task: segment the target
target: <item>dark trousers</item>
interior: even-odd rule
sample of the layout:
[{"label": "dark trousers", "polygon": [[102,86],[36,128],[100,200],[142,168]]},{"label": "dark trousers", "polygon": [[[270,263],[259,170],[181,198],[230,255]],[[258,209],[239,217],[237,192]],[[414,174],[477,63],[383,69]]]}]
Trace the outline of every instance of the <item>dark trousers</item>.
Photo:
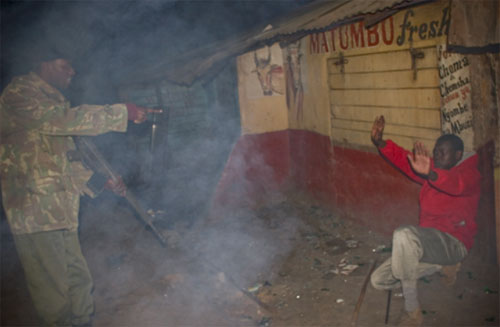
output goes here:
[{"label": "dark trousers", "polygon": [[82,325],[90,322],[90,318],[94,309],[93,299],[91,294],[93,283],[86,261],[81,251],[77,231],[57,230],[30,234],[14,235],[14,239],[19,257],[24,270],[29,291],[43,325],[48,326],[61,326]]}]

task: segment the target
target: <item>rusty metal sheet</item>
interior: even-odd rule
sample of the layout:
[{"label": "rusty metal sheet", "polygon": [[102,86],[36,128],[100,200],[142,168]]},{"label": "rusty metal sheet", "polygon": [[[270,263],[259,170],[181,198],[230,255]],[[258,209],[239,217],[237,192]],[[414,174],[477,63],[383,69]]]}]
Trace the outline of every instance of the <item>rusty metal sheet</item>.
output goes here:
[{"label": "rusty metal sheet", "polygon": [[383,0],[354,0],[352,1],[338,1],[331,3],[321,8],[319,12],[313,14],[315,15],[305,15],[299,20],[292,19],[288,21],[287,26],[277,31],[277,33],[283,34],[294,33],[300,30],[313,31],[326,29],[340,22],[348,20],[366,14],[374,14],[403,3],[411,3],[411,1]]},{"label": "rusty metal sheet", "polygon": [[451,5],[451,17],[450,28],[448,36],[448,44],[449,50],[460,52],[471,53],[498,52],[500,43],[500,28],[499,24],[500,18],[500,1],[496,0],[452,0]]}]

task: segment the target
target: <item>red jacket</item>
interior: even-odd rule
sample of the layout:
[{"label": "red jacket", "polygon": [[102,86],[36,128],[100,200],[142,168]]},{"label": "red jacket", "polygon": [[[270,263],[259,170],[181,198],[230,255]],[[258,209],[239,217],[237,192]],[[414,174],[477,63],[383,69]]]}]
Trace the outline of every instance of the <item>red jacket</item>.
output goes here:
[{"label": "red jacket", "polygon": [[438,175],[437,180],[433,181],[422,178],[413,171],[407,158],[408,151],[388,139],[384,148],[380,149],[381,154],[413,180],[422,185],[419,197],[420,208],[419,221],[419,226],[435,228],[451,235],[463,242],[468,250],[472,247],[477,229],[475,220],[477,212],[480,193],[480,174],[477,168],[478,160],[477,153],[463,160],[449,170],[435,168],[431,160],[432,168]]}]

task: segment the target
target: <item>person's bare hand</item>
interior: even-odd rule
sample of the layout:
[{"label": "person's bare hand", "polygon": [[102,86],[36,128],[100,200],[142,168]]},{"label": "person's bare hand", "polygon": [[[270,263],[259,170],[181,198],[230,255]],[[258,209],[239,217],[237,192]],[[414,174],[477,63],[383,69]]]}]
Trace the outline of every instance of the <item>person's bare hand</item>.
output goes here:
[{"label": "person's bare hand", "polygon": [[161,109],[152,109],[148,108],[138,107],[137,116],[135,120],[134,121],[135,124],[140,124],[146,121],[147,119],[147,115],[151,113],[161,113],[164,111]]},{"label": "person's bare hand", "polygon": [[383,133],[385,126],[385,119],[383,115],[380,116],[375,118],[375,120],[372,127],[371,135],[371,139],[374,144],[378,147],[382,147],[385,146],[385,142],[383,140]]},{"label": "person's bare hand", "polygon": [[120,196],[125,196],[127,191],[127,189],[125,184],[122,178],[120,176],[116,179],[111,179],[113,178],[108,179],[104,187],[109,190]]},{"label": "person's bare hand", "polygon": [[429,153],[427,149],[423,143],[419,141],[415,142],[413,154],[408,154],[408,159],[414,171],[421,175],[428,176],[430,172],[431,164],[431,159]]}]

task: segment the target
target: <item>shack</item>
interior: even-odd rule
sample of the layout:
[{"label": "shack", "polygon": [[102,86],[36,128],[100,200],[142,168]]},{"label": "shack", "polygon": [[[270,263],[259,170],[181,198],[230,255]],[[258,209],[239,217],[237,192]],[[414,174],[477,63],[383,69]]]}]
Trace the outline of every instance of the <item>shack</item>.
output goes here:
[{"label": "shack", "polygon": [[[498,1],[376,1],[342,0],[312,3],[297,12],[237,38],[190,52],[176,61],[157,64],[148,74],[140,74],[133,79],[142,81],[142,86],[126,85],[121,88],[122,98],[149,105],[162,103],[162,94],[177,94],[180,102],[193,104],[181,110],[170,103],[169,121],[190,115],[189,130],[203,131],[198,124],[209,119],[222,100],[229,98],[213,126],[216,131],[223,121],[240,118],[241,135],[225,138],[231,151],[229,157],[213,155],[218,165],[215,197],[203,198],[203,209],[231,207],[266,196],[267,191],[283,190],[292,187],[304,190],[343,216],[387,234],[402,223],[416,223],[418,215],[418,186],[398,174],[380,158],[371,144],[369,133],[375,116],[384,115],[387,121],[386,136],[410,149],[415,140],[422,140],[431,150],[435,140],[443,132],[458,134],[464,141],[466,150],[480,153],[483,181],[483,195],[478,216],[480,253],[490,260],[495,260],[495,232],[499,235],[498,207],[499,99],[498,90],[499,66]],[[212,90],[212,105],[192,103],[206,92],[199,90],[200,85]],[[163,149],[175,156],[176,143],[171,139]],[[224,88],[217,88],[221,76],[226,76]],[[197,132],[196,137],[203,139],[207,134]],[[180,87],[190,92],[176,91]],[[237,99],[231,89],[237,90]],[[231,108],[236,105],[238,114]],[[175,128],[168,135],[177,133]],[[495,198],[497,203],[495,220]]]},{"label": "shack", "polygon": [[[140,201],[127,201],[105,191],[97,199],[82,198],[79,232],[83,250],[95,282],[96,326],[184,325],[189,326],[264,326],[355,325],[359,315],[359,325],[394,324],[404,310],[403,294],[398,291],[385,293],[368,286],[371,269],[391,255],[391,234],[396,225],[418,222],[418,187],[388,165],[370,142],[370,132],[375,116],[386,116],[386,136],[409,148],[419,139],[432,149],[435,139],[444,132],[458,133],[465,142],[466,150],[479,152],[483,191],[478,216],[479,230],[473,252],[464,261],[454,288],[444,286],[438,273],[419,280],[425,325],[470,326],[498,324],[498,267],[500,251],[500,136],[498,82],[500,78],[499,0],[318,0],[234,38],[188,51],[168,48],[169,35],[162,34],[165,42],[140,63],[92,86],[105,101],[126,102],[164,109],[141,125],[129,124],[127,134],[104,134],[96,143]],[[36,319],[13,243],[5,219],[1,227],[2,261],[1,269],[2,325],[36,325]],[[125,42],[147,54],[146,45],[159,45],[147,38],[140,42]],[[166,9],[155,16],[159,22],[174,26]],[[144,5],[138,2],[118,11],[122,15]],[[139,15],[137,19],[127,20],[124,30],[147,15]],[[155,1],[146,13],[162,8]],[[105,12],[115,12],[115,6],[104,5]],[[145,27],[143,32],[160,35]],[[74,38],[83,45],[85,38]]]}]

